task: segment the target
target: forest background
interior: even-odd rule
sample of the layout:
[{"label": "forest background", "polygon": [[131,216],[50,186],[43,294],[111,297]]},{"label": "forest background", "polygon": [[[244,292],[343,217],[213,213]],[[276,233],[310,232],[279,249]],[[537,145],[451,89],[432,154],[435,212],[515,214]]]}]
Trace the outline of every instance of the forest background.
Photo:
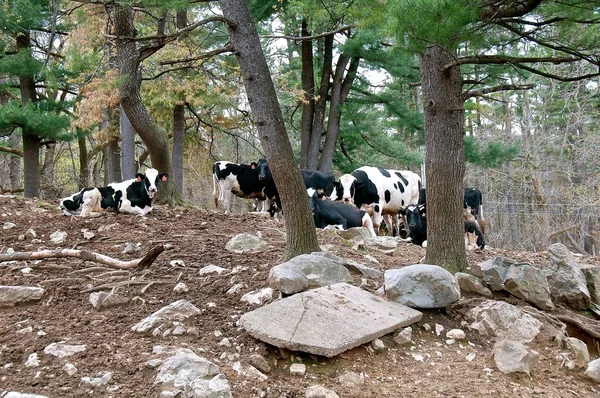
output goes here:
[{"label": "forest background", "polygon": [[[495,14],[496,24],[522,38],[549,28],[546,40],[516,40],[489,23],[474,28],[464,2],[428,1],[426,13],[410,1],[251,0],[247,3],[253,15],[297,164],[303,168],[332,171],[337,176],[363,165],[412,170],[425,177],[426,142],[422,77],[419,72],[419,48],[406,37],[451,34],[453,25],[469,26],[456,47],[460,69],[463,89],[471,94],[464,97],[464,156],[467,164],[463,186],[478,187],[483,193],[484,213],[489,225],[486,238],[488,245],[516,250],[541,250],[559,240],[578,252],[595,254],[600,235],[600,156],[598,73],[599,7],[593,2],[578,2],[575,13],[570,2],[487,2],[494,5],[535,3],[526,18]],[[138,2],[9,0],[0,11],[2,26],[0,52],[0,190],[51,200],[70,194],[85,186],[98,186],[132,177],[135,172],[151,166],[173,172],[167,199],[178,204],[183,200],[210,209],[213,190],[211,168],[215,159],[249,163],[264,156],[228,31],[231,26],[216,1],[191,2],[164,0]],[[586,22],[587,27],[574,27],[566,21]],[[238,211],[248,210],[250,204],[240,200]],[[408,33],[398,34],[400,22]]]}]

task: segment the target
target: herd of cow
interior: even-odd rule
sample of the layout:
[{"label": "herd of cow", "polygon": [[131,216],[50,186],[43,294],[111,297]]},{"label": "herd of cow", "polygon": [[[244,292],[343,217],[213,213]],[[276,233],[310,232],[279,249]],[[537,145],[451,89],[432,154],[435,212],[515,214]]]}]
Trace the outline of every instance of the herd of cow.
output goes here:
[{"label": "herd of cow", "polygon": [[[363,226],[374,236],[381,234],[380,228],[383,221],[389,234],[397,236],[405,236],[415,244],[426,246],[426,197],[419,175],[407,170],[389,170],[377,167],[363,166],[337,179],[330,173],[308,170],[301,170],[316,228],[333,227],[343,229]],[[166,181],[168,175],[149,168],[144,174],[137,174],[136,178],[102,187],[85,188],[79,192],[60,200],[60,208],[64,214],[86,217],[98,216],[102,210],[111,210],[144,216],[152,210],[152,202],[159,181]],[[273,215],[283,211],[275,183],[265,158],[247,165],[223,161],[216,161],[213,166],[213,194],[216,207],[221,200],[226,212],[231,212],[232,196],[258,200],[257,211],[268,211]],[[465,241],[469,248],[474,247],[484,248],[485,220],[482,213],[482,195],[479,190],[466,187],[464,201]]]}]

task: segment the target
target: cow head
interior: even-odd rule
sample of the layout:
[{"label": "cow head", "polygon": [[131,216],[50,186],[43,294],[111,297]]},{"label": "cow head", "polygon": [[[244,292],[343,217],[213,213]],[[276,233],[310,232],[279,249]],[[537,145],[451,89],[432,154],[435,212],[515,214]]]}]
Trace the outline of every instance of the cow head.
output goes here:
[{"label": "cow head", "polygon": [[406,216],[409,231],[410,230],[418,230],[423,228],[423,217],[425,217],[425,206],[421,205],[410,205],[400,210],[400,214]]},{"label": "cow head", "polygon": [[268,163],[266,159],[260,159],[256,165],[256,169],[258,173],[258,178],[260,181],[264,181],[272,178],[272,177]]},{"label": "cow head", "polygon": [[356,178],[350,174],[345,174],[340,177],[337,182],[334,182],[334,189],[331,195],[330,199],[335,201],[337,200],[341,200],[345,203],[350,204],[354,204],[354,197],[356,188],[358,188],[363,185]]},{"label": "cow head", "polygon": [[[157,185],[158,181],[167,181],[168,175],[167,173],[159,173],[156,169],[153,168],[146,170],[143,176],[142,182],[150,198],[154,198],[153,197],[157,191]],[[138,177],[138,182],[139,180],[138,175],[135,176]]]}]

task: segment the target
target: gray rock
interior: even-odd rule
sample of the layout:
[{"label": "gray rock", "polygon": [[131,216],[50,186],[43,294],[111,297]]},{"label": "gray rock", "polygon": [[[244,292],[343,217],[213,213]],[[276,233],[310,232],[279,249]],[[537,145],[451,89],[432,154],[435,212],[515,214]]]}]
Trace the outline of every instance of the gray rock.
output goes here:
[{"label": "gray rock", "polygon": [[337,230],[337,234],[341,237],[348,240],[359,241],[365,240],[373,237],[367,229],[363,227],[355,227],[345,230]]},{"label": "gray rock", "polygon": [[9,230],[15,228],[16,226],[16,224],[11,222],[5,222],[3,225],[3,229],[5,230]]},{"label": "gray rock", "polygon": [[328,389],[323,386],[319,385],[313,385],[308,388],[305,392],[305,398],[339,398],[339,395],[333,391]]},{"label": "gray rock", "polygon": [[561,348],[566,348],[575,355],[575,357],[586,362],[590,362],[590,357],[588,348],[586,343],[576,338],[566,336],[562,334],[558,334],[556,338],[558,343]]},{"label": "gray rock", "polygon": [[446,307],[460,299],[460,289],[458,283],[452,274],[443,268],[436,265],[418,264],[404,267],[400,269],[387,270],[384,274],[385,281],[384,282],[385,296],[390,299],[413,308],[439,308]]},{"label": "gray rock", "polygon": [[359,273],[364,276],[373,279],[381,279],[383,276],[383,272],[352,260],[345,260],[343,265],[347,268],[352,272]]},{"label": "gray rock", "polygon": [[597,304],[600,304],[600,267],[593,265],[586,265],[582,264],[581,267],[584,273],[586,280],[586,284],[588,288],[590,295],[591,301]]},{"label": "gray rock", "polygon": [[58,230],[50,234],[50,238],[51,242],[58,245],[64,243],[66,240],[68,235],[67,233],[63,231]]},{"label": "gray rock", "polygon": [[139,243],[135,244],[130,242],[126,242],[123,250],[122,253],[127,254],[131,253],[135,253],[141,251],[141,243]]},{"label": "gray rock", "polygon": [[562,243],[554,243],[548,249],[548,264],[544,271],[549,283],[552,298],[554,302],[561,302],[574,309],[583,310],[589,308],[591,300],[584,273],[572,253]]},{"label": "gray rock", "polygon": [[95,309],[102,309],[115,306],[126,304],[129,302],[129,298],[108,292],[101,291],[91,293],[89,297],[89,301]]},{"label": "gray rock", "polygon": [[290,367],[290,374],[295,375],[301,376],[305,374],[306,372],[306,365],[301,363],[293,363]]},{"label": "gray rock", "polygon": [[467,314],[468,318],[475,321],[468,327],[478,331],[482,335],[526,342],[530,342],[539,334],[542,323],[528,314],[523,313],[518,307],[502,301],[489,300],[482,303],[478,306],[470,310]]},{"label": "gray rock", "polygon": [[236,235],[229,240],[225,246],[226,250],[231,251],[237,253],[242,253],[255,250],[260,250],[266,247],[266,245],[260,238],[256,236],[251,234],[246,234],[244,233]]},{"label": "gray rock", "polygon": [[412,326],[411,328],[410,326],[403,329],[394,336],[394,340],[397,344],[401,345],[405,345],[412,344]]},{"label": "gray rock", "polygon": [[95,388],[103,386],[109,383],[112,378],[112,372],[104,372],[101,376],[95,377],[82,377],[81,379],[81,383],[84,384],[88,385],[91,387],[95,387]]},{"label": "gray rock", "polygon": [[199,270],[199,275],[204,275],[212,273],[216,273],[219,275],[225,271],[227,269],[220,267],[211,264],[204,267]]},{"label": "gray rock", "polygon": [[76,354],[81,353],[86,351],[86,345],[73,345],[65,344],[65,342],[58,342],[56,343],[52,343],[44,348],[44,353],[50,355],[60,358],[71,356]]},{"label": "gray rock", "polygon": [[31,394],[12,391],[11,391],[7,393],[5,393],[7,394],[1,397],[3,398],[49,398],[45,395]]},{"label": "gray rock", "polygon": [[529,264],[513,264],[507,271],[505,275],[504,285],[506,291],[544,310],[552,310],[555,308],[550,296],[550,288],[547,280],[542,271]]},{"label": "gray rock", "polygon": [[46,290],[40,287],[18,286],[0,286],[0,307],[5,306],[12,306],[18,304],[25,303],[31,301],[36,301],[41,299]]},{"label": "gray rock", "polygon": [[600,383],[600,358],[593,361],[589,362],[585,372],[584,375],[589,378],[599,383]]},{"label": "gray rock", "polygon": [[364,373],[359,373],[348,371],[350,372],[346,372],[337,378],[337,381],[343,386],[349,388],[357,388],[363,386],[365,383],[365,378]]},{"label": "gray rock", "polygon": [[351,275],[347,268],[341,265],[342,261],[339,257],[329,254],[323,254],[313,253],[297,256],[286,262],[271,268],[268,279],[269,285],[285,294],[294,294],[312,288],[320,287],[342,282],[349,282],[353,280]]},{"label": "gray rock", "polygon": [[264,373],[270,373],[272,369],[271,368],[271,367],[267,361],[262,355],[258,354],[254,354],[249,357],[249,363],[260,371]]},{"label": "gray rock", "polygon": [[228,380],[220,371],[218,366],[204,358],[190,352],[182,352],[166,358],[159,368],[158,373],[155,379],[155,384],[161,383],[164,390],[170,391],[177,390],[183,392],[182,396],[186,397],[209,398],[228,398],[232,397]]},{"label": "gray rock", "polygon": [[509,268],[518,263],[514,260],[501,256],[497,256],[489,260],[471,267],[471,273],[476,276],[482,279],[484,283],[488,284],[492,290],[502,290],[504,286],[505,275]]},{"label": "gray rock", "polygon": [[25,238],[30,240],[36,238],[37,236],[36,231],[34,229],[30,228],[25,232]]},{"label": "gray rock", "polygon": [[135,325],[131,329],[131,331],[144,333],[149,331],[152,329],[165,323],[171,323],[174,321],[182,321],[192,316],[199,315],[202,311],[186,300],[179,300],[168,305],[160,309]]},{"label": "gray rock", "polygon": [[371,237],[364,240],[364,244],[368,249],[372,249],[384,253],[394,253],[394,252],[398,245],[398,241],[396,238],[388,236],[378,236],[376,237]]},{"label": "gray rock", "polygon": [[245,294],[241,297],[241,301],[246,302],[252,305],[261,305],[268,301],[272,300],[273,293],[273,289],[268,287],[264,288],[257,292],[255,291],[249,292]]},{"label": "gray rock", "polygon": [[[307,291],[272,303],[242,315],[238,323],[251,335],[258,339],[282,348],[330,357],[362,344],[367,343],[392,331],[419,321],[423,317],[421,313],[395,302],[389,301],[356,287],[343,283],[333,285]],[[332,333],[332,325],[335,325],[335,333]]]},{"label": "gray rock", "polygon": [[539,354],[535,351],[528,348],[521,341],[507,340],[501,340],[494,345],[493,352],[494,361],[498,369],[503,373],[523,372],[529,375],[538,361],[539,359]]},{"label": "gray rock", "polygon": [[493,295],[491,291],[487,288],[479,278],[474,275],[459,272],[454,275],[459,285],[461,293],[470,292],[478,294],[487,297],[492,297]]},{"label": "gray rock", "polygon": [[189,291],[189,289],[185,283],[181,282],[180,282],[174,287],[173,292],[178,293],[184,293]]}]

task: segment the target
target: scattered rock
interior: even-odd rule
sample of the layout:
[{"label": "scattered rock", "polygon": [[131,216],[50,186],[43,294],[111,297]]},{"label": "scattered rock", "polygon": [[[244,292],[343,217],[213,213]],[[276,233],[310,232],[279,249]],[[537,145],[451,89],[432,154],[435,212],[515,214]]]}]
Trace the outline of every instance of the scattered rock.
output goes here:
[{"label": "scattered rock", "polygon": [[180,282],[174,287],[173,291],[176,293],[184,293],[189,291],[189,289],[185,283],[181,282]]},{"label": "scattered rock", "polygon": [[554,310],[554,305],[551,299],[550,292],[550,288],[546,277],[542,271],[529,264],[515,264],[510,266],[505,275],[504,285],[506,291],[544,310]]},{"label": "scattered rock", "polygon": [[66,344],[63,340],[63,342],[52,343],[44,348],[44,353],[50,355],[60,358],[62,358],[85,352],[86,350],[86,345],[72,345]]},{"label": "scattered rock", "polygon": [[339,398],[338,394],[337,394],[333,391],[328,389],[323,386],[319,385],[313,385],[308,388],[305,392],[305,398]]},{"label": "scattered rock", "polygon": [[38,354],[34,352],[30,354],[25,364],[26,367],[36,367],[40,365],[40,360],[39,362]]},{"label": "scattered rock", "polygon": [[345,230],[336,230],[337,234],[341,237],[348,240],[358,241],[362,241],[373,237],[367,229],[363,227],[352,227],[354,228],[349,228]]},{"label": "scattered rock", "polygon": [[135,244],[130,242],[126,242],[123,250],[122,253],[127,254],[131,253],[135,253],[141,251],[141,243],[139,243],[139,242]]},{"label": "scattered rock", "polygon": [[385,295],[390,299],[413,308],[441,308],[446,307],[460,299],[460,291],[458,283],[452,274],[443,268],[436,265],[418,264],[404,267],[400,269],[387,270],[384,274],[385,281],[384,283]]},{"label": "scattered rock", "polygon": [[452,329],[446,333],[446,337],[450,339],[457,340],[463,340],[466,338],[466,334],[463,330],[459,329]]},{"label": "scattered rock", "polygon": [[295,363],[290,366],[290,374],[295,375],[303,376],[306,372],[306,365],[304,364],[299,363]]},{"label": "scattered rock", "polygon": [[15,228],[17,225],[15,223],[9,222],[5,222],[3,225],[3,229],[5,230],[9,230]]},{"label": "scattered rock", "polygon": [[49,398],[45,395],[31,394],[12,391],[11,391],[7,393],[5,394],[7,395],[3,395],[2,398]]},{"label": "scattered rock", "polygon": [[117,294],[113,294],[109,292],[100,291],[91,293],[89,297],[89,301],[95,309],[102,309],[115,306],[127,304],[129,301],[128,297],[121,296]]},{"label": "scattered rock", "polygon": [[200,269],[199,272],[200,275],[204,275],[213,273],[217,273],[219,275],[225,271],[227,269],[220,267],[211,264]]},{"label": "scattered rock", "polygon": [[507,340],[501,340],[494,345],[493,352],[494,361],[498,369],[503,373],[523,372],[529,375],[533,369],[539,358],[539,354],[535,351],[528,348],[521,341]]},{"label": "scattered rock", "polygon": [[547,277],[552,297],[555,302],[561,302],[574,309],[583,310],[589,308],[591,300],[589,291],[587,287],[585,276],[580,266],[573,255],[566,246],[560,243],[554,243],[548,249],[548,264],[544,269],[544,273]]},{"label": "scattered rock", "polygon": [[68,235],[67,233],[63,231],[58,230],[50,234],[50,238],[51,242],[58,245],[64,243],[66,240]]},{"label": "scattered rock", "polygon": [[40,287],[20,286],[0,286],[0,307],[5,306],[12,306],[18,304],[25,303],[31,301],[36,301],[41,299],[46,290]]},{"label": "scattered rock", "polygon": [[501,256],[497,256],[482,263],[471,266],[471,270],[472,274],[482,279],[484,283],[490,286],[492,290],[496,290],[496,291],[504,289],[504,284],[505,276],[508,270],[513,265],[518,263],[515,260]]},{"label": "scattered rock", "polygon": [[365,384],[365,378],[364,373],[356,373],[349,371],[351,372],[346,372],[337,378],[337,380],[343,387],[352,388],[356,388],[360,387]]},{"label": "scattered rock", "polygon": [[470,292],[478,294],[487,297],[493,297],[492,292],[483,283],[477,276],[460,272],[455,274],[456,279],[459,284],[461,293]]},{"label": "scattered rock", "polygon": [[241,297],[241,301],[246,302],[252,305],[261,305],[268,301],[272,300],[273,293],[273,289],[269,287],[264,288],[257,292],[255,291],[249,292],[245,294]]},{"label": "scattered rock", "polygon": [[500,301],[489,300],[482,303],[468,312],[467,316],[475,322],[468,326],[472,329],[477,330],[483,335],[526,342],[530,342],[539,334],[542,323],[528,314],[523,313],[519,308],[506,302]]},{"label": "scattered rock", "polygon": [[389,254],[394,252],[398,245],[398,241],[396,238],[389,236],[378,236],[376,237],[370,237],[364,240],[364,245],[369,249],[375,250],[379,252]]},{"label": "scattered rock", "polygon": [[84,384],[88,385],[91,387],[95,387],[95,388],[103,386],[107,384],[111,381],[112,377],[112,372],[103,372],[103,374],[99,376],[95,377],[82,377],[81,379],[81,383]]},{"label": "scattered rock", "polygon": [[30,240],[36,238],[37,236],[36,232],[34,229],[30,228],[25,232],[25,238]]},{"label": "scattered rock", "polygon": [[410,326],[403,329],[394,336],[394,340],[397,344],[402,345],[412,344],[412,326],[411,328]]},{"label": "scattered rock", "polygon": [[593,361],[589,362],[586,370],[584,374],[587,377],[599,383],[600,383],[600,358]]},{"label": "scattered rock", "polygon": [[267,374],[271,372],[271,367],[263,356],[259,354],[254,354],[249,357],[249,363],[260,371]]},{"label": "scattered rock", "polygon": [[258,237],[254,235],[244,233],[236,235],[229,240],[225,246],[226,250],[231,251],[237,253],[242,253],[254,250],[259,250],[265,248],[266,244]]},{"label": "scattered rock", "polygon": [[168,305],[160,309],[131,328],[132,331],[144,333],[150,331],[150,330],[160,326],[165,323],[169,323],[175,321],[182,321],[192,316],[199,315],[202,311],[186,300],[179,300]]}]

